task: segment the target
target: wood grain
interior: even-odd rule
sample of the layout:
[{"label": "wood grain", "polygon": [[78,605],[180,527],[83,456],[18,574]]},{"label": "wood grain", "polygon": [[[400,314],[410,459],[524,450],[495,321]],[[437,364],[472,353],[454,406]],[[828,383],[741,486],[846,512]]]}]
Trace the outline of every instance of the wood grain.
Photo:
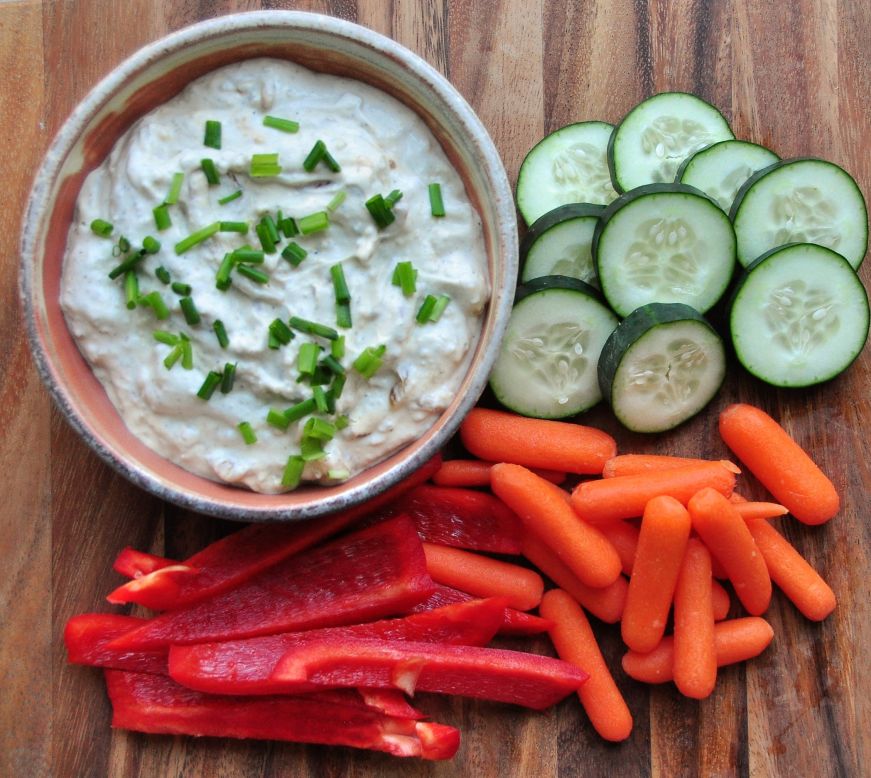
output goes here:
[{"label": "wood grain", "polygon": [[[784,157],[815,154],[842,164],[856,177],[867,199],[871,186],[871,55],[871,4],[862,0],[826,0],[705,2],[697,0],[547,2],[543,0],[313,0],[297,3],[266,0],[60,0],[0,3],[0,168],[7,202],[0,215],[0,451],[5,490],[0,537],[4,574],[0,584],[0,775],[17,776],[535,776],[858,776],[867,773],[871,752],[871,682],[866,671],[871,655],[871,525],[866,518],[871,478],[866,430],[871,418],[871,356],[866,352],[848,373],[825,387],[792,393],[772,391],[736,370],[713,407],[740,399],[762,405],[814,452],[842,495],[844,510],[824,528],[787,525],[786,535],[828,579],[839,598],[839,609],[821,625],[809,624],[778,594],[768,614],[777,635],[768,652],[748,665],[723,669],[714,696],[701,703],[681,699],[671,685],[649,689],[615,672],[636,719],[632,738],[619,747],[599,741],[573,698],[544,715],[466,700],[421,696],[420,707],[463,730],[462,750],[451,764],[408,763],[377,754],[285,744],[163,738],[109,730],[110,711],[99,672],[66,665],[60,637],[65,621],[75,612],[110,609],[102,598],[119,580],[109,569],[115,553],[126,544],[182,558],[229,530],[231,525],[162,504],[119,478],[86,449],[53,409],[30,361],[17,304],[17,234],[33,172],[53,133],[85,92],[126,55],[167,32],[205,18],[241,10],[295,8],[336,15],[394,37],[446,74],[475,109],[493,136],[513,181],[525,153],[543,134],[572,121],[598,119],[614,122],[652,90],[693,90],[722,109],[739,137],[767,144]],[[617,435],[621,449],[709,456],[725,454],[709,413],[667,436],[650,439],[620,431],[607,410],[598,408],[584,419]],[[622,649],[618,629],[598,626],[602,648],[616,670]],[[542,638],[513,644],[548,653]],[[762,489],[748,477],[748,496],[762,496]],[[868,287],[871,263],[860,272]]]}]

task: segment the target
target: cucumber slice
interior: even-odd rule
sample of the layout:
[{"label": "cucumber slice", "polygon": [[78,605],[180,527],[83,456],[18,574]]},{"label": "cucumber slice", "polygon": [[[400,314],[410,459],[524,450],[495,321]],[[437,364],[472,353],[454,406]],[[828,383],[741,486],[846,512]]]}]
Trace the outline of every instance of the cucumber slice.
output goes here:
[{"label": "cucumber slice", "polygon": [[846,259],[832,250],[814,244],[802,243],[777,248],[759,257],[742,276],[732,298],[729,317],[731,337],[738,359],[749,372],[767,383],[781,387],[803,387],[825,382],[843,372],[856,358],[865,344],[869,329],[869,307],[867,294],[859,278]]},{"label": "cucumber slice", "polygon": [[575,278],[592,285],[597,285],[591,250],[593,234],[604,206],[581,203],[573,203],[558,207],[537,219],[529,229],[521,244],[520,251],[522,266],[520,281],[525,283],[535,278],[550,275],[559,275]]},{"label": "cucumber slice", "polygon": [[717,142],[735,138],[726,120],[717,109],[694,95],[680,92],[664,92],[643,101],[630,111],[613,131],[608,146],[608,160],[613,186],[620,193],[636,187],[651,183],[673,181],[677,170],[682,161],[700,149]]},{"label": "cucumber slice", "polygon": [[601,389],[619,421],[634,432],[654,433],[671,429],[695,415],[714,397],[725,377],[726,361],[723,341],[702,315],[688,305],[652,303],[632,312],[609,337],[599,358],[598,375]]},{"label": "cucumber slice", "polygon": [[813,243],[829,248],[845,257],[856,270],[864,259],[868,243],[868,215],[863,195],[851,176],[835,164],[814,158],[800,158],[777,163],[753,175],[740,189],[731,210],[730,216],[734,224],[738,245],[738,261],[745,267],[758,257],[773,248],[795,242]]},{"label": "cucumber slice", "polygon": [[624,317],[640,306],[653,302],[682,302],[702,312],[709,310],[725,292],[735,265],[735,236],[729,219],[714,201],[698,190],[681,184],[652,184],[629,191],[606,208],[594,235],[593,254],[600,286],[606,299],[617,314]]},{"label": "cucumber slice", "polygon": [[520,289],[498,356],[490,377],[490,385],[497,399],[508,408],[523,415],[541,418],[564,418],[594,406],[602,397],[597,379],[597,362],[603,345],[618,323],[612,312],[601,302],[595,289],[575,279],[557,276],[538,278]]},{"label": "cucumber slice", "polygon": [[764,147],[750,142],[734,140],[726,140],[714,144],[695,153],[682,163],[676,174],[676,181],[698,188],[714,199],[727,214],[729,212],[738,190],[752,174],[779,161],[779,157],[775,153]]},{"label": "cucumber slice", "polygon": [[605,152],[614,126],[600,121],[589,121],[568,125],[548,135],[528,152],[520,167],[516,190],[517,207],[528,226],[544,214],[561,205],[581,202],[605,205],[617,197],[612,185]]}]

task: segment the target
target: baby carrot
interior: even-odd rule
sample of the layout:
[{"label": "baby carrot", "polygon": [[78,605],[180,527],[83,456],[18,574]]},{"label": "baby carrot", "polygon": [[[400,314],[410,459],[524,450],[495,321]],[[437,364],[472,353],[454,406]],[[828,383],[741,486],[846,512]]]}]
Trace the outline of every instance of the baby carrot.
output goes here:
[{"label": "baby carrot", "polygon": [[641,516],[648,500],[660,495],[669,495],[685,505],[697,491],[705,487],[712,487],[726,495],[730,494],[735,485],[735,474],[718,462],[705,462],[667,470],[583,482],[577,486],[572,494],[572,504],[578,514],[588,523],[597,524]]},{"label": "baby carrot", "polygon": [[632,574],[639,536],[639,529],[633,524],[623,521],[617,521],[601,525],[599,528],[615,548],[620,558],[623,571],[628,577]]},{"label": "baby carrot", "polygon": [[715,648],[710,555],[706,547],[694,538],[687,545],[674,596],[674,681],[683,695],[697,699],[703,699],[710,695],[716,683],[717,665]]},{"label": "baby carrot", "polygon": [[834,609],[836,605],[835,594],[822,578],[790,543],[772,526],[766,520],[748,520],[747,525],[765,561],[772,579],[795,605],[803,615],[812,620],[819,621],[827,617]]},{"label": "baby carrot", "polygon": [[755,501],[734,502],[734,506],[737,511],[745,520],[758,519],[769,519],[784,515],[789,512],[784,505],[778,504],[779,503]]},{"label": "baby carrot", "polygon": [[630,580],[621,625],[621,634],[628,648],[642,653],[650,651],[662,640],[691,527],[690,517],[685,507],[672,497],[660,496],[650,500],[645,507],[633,570]]},{"label": "baby carrot", "polygon": [[724,587],[716,580],[712,580],[712,601],[715,623],[724,620],[727,616],[731,606],[731,601],[728,593]]},{"label": "baby carrot", "polygon": [[[626,454],[613,457],[605,463],[602,473],[603,478],[619,477],[625,475],[635,475],[646,472],[666,470],[688,465],[699,464],[716,460],[664,455],[634,454]],[[733,462],[726,460],[719,460],[722,465],[736,474],[740,474],[740,470]]]},{"label": "baby carrot", "polygon": [[611,585],[600,588],[593,588],[582,583],[572,571],[560,560],[558,556],[531,532],[526,532],[524,536],[522,554],[557,585],[577,601],[583,608],[602,621],[613,624],[620,620],[625,603],[628,584],[624,576],[619,576]]},{"label": "baby carrot", "polygon": [[759,615],[767,609],[771,596],[771,581],[766,565],[746,524],[737,512],[736,507],[718,492],[710,488],[705,488],[692,497],[688,505],[694,529],[725,569],[740,601],[751,615]]},{"label": "baby carrot", "polygon": [[747,498],[742,495],[736,491],[733,491],[728,500],[734,504],[739,504],[748,502]]},{"label": "baby carrot", "polygon": [[585,670],[590,676],[578,691],[579,698],[594,728],[604,739],[615,742],[623,741],[630,735],[633,723],[631,714],[605,662],[588,621],[582,610],[567,593],[558,588],[547,592],[543,597],[540,610],[543,617],[550,620],[554,626],[548,631],[558,655],[563,659]]},{"label": "baby carrot", "polygon": [[[769,644],[773,637],[773,630],[767,621],[759,617],[743,617],[717,623],[714,627],[714,642],[717,666],[721,667],[749,659],[759,655]],[[653,651],[645,654],[630,651],[623,656],[622,665],[626,674],[638,681],[649,683],[663,683],[674,679],[674,638],[667,635]]]},{"label": "baby carrot", "polygon": [[564,491],[519,465],[501,463],[493,466],[491,473],[491,486],[494,493],[519,516],[526,529],[534,534],[555,552],[564,564],[569,567],[581,582],[591,587],[604,587],[614,583],[620,574],[621,564],[615,549],[600,531],[579,519],[568,502]]},{"label": "baby carrot", "polygon": [[495,462],[507,462],[532,467],[583,474],[600,474],[605,461],[616,454],[616,443],[611,436],[600,430],[571,423],[528,418],[505,412],[475,407],[465,418],[460,428],[461,439],[467,450],[479,458]]},{"label": "baby carrot", "polygon": [[[433,475],[431,480],[437,485],[449,487],[484,487],[490,485],[490,469],[494,463],[477,460],[456,459],[443,462],[439,470]],[[536,473],[547,480],[557,484],[562,483],[566,477],[566,473],[549,470],[535,469]]]},{"label": "baby carrot", "polygon": [[528,610],[537,606],[540,602],[544,586],[541,576],[533,570],[460,549],[424,542],[423,546],[429,574],[435,582],[482,597],[504,596],[508,606],[521,610]]},{"label": "baby carrot", "polygon": [[720,435],[726,444],[778,501],[784,505],[795,518],[807,524],[820,524],[832,518],[839,511],[839,497],[832,483],[795,440],[772,418],[760,409],[747,404],[732,404],[722,411],[719,418]]}]

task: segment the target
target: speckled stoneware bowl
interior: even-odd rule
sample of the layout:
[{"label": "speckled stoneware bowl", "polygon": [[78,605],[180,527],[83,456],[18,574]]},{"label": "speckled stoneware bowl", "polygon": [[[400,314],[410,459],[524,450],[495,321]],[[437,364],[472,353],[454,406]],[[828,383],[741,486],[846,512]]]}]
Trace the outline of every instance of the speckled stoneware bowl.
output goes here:
[{"label": "speckled stoneware bowl", "polygon": [[[22,232],[21,289],[30,341],[40,373],[62,413],[98,455],[133,482],[164,499],[205,513],[241,520],[298,520],[349,507],[377,494],[413,472],[441,449],[484,389],[511,308],[517,267],[517,227],[510,186],[496,149],[484,127],[460,94],[433,68],[398,43],[357,25],[325,16],[294,12],[258,12],[222,17],[181,30],[140,50],[115,69],[88,94],[61,128],[37,174]],[[451,405],[424,436],[340,486],[307,487],[282,495],[263,495],[198,477],[154,453],[127,430],[69,333],[59,303],[62,259],[77,196],[86,175],[100,164],[118,138],[141,116],[178,93],[190,81],[225,64],[257,56],[283,57],[318,71],[359,79],[392,95],[420,114],[456,167],[482,220],[493,292],[474,359]]]}]

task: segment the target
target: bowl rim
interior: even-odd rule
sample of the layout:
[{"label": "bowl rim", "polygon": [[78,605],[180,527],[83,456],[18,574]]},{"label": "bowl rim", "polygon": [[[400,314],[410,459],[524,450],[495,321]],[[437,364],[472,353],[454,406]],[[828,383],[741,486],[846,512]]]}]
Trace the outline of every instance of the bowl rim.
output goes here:
[{"label": "bowl rim", "polygon": [[518,257],[517,223],[512,191],[505,169],[491,136],[469,104],[449,80],[418,55],[395,40],[356,23],[317,13],[287,10],[262,10],[224,15],[188,25],[139,48],[112,69],[94,85],[61,124],[36,171],[21,227],[19,275],[19,291],[28,342],[40,379],[68,424],[107,465],[137,486],[167,502],[208,515],[241,521],[302,521],[346,508],[380,493],[413,473],[442,449],[485,389],[512,308],[512,295],[504,294],[492,312],[492,345],[480,353],[465,396],[461,398],[453,414],[417,451],[381,474],[350,489],[300,506],[246,506],[226,503],[217,498],[184,489],[161,478],[159,474],[128,460],[122,451],[105,444],[100,435],[76,410],[72,394],[60,379],[48,350],[44,348],[39,333],[42,286],[35,283],[43,258],[38,248],[37,229],[51,211],[50,195],[63,166],[90,121],[131,77],[190,44],[259,29],[299,29],[342,37],[399,63],[448,107],[466,135],[471,138],[484,163],[483,177],[493,189],[492,206],[498,228],[494,234],[493,250],[505,265],[506,280],[516,276]]}]

